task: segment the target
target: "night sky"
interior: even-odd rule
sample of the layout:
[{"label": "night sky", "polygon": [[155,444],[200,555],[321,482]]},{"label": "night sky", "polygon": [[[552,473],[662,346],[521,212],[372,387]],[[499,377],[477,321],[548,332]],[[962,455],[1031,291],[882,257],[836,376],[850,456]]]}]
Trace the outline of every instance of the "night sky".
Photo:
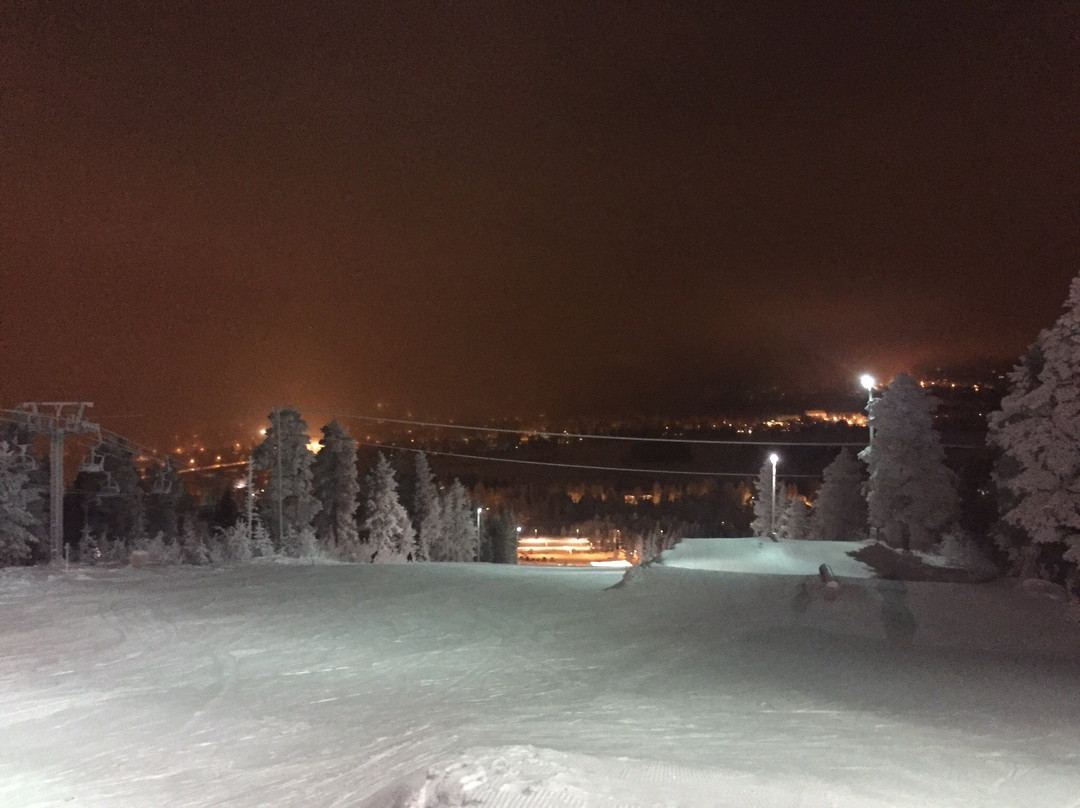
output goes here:
[{"label": "night sky", "polygon": [[1080,6],[1068,3],[449,3],[11,2],[0,5],[0,407],[26,400],[86,399],[103,424],[141,440],[260,423],[274,404],[299,405],[315,430],[330,412],[411,414],[472,419],[693,406],[734,387],[760,384],[799,389],[851,384],[863,369],[885,376],[929,361],[1014,358],[1056,317],[1080,262]]}]

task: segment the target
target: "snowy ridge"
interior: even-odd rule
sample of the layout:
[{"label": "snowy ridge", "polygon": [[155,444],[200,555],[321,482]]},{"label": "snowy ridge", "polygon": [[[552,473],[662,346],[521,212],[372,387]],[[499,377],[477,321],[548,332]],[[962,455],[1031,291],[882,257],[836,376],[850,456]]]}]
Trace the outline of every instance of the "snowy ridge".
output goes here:
[{"label": "snowy ridge", "polygon": [[864,578],[874,577],[873,569],[850,557],[849,553],[866,545],[859,542],[844,542],[773,540],[760,537],[746,538],[702,538],[686,539],[661,555],[661,563],[666,567],[760,574],[809,576],[817,575],[821,563],[827,563],[837,577]]}]

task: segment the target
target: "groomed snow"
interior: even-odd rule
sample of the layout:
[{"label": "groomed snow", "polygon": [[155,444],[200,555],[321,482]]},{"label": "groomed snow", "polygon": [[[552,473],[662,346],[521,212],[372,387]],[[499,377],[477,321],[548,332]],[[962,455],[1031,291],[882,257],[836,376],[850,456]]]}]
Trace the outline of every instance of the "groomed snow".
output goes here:
[{"label": "groomed snow", "polygon": [[[1080,806],[1080,632],[1073,605],[1007,581],[985,585],[909,583],[902,597],[919,625],[911,649],[891,647],[884,639],[881,611],[886,582],[846,579],[839,601],[827,602],[796,573],[776,574],[775,548],[762,542],[759,574],[751,574],[754,542],[742,542],[738,573],[653,565],[630,584],[612,590],[622,571],[445,564],[370,566],[251,565],[229,568],[7,570],[0,582],[0,806],[461,806],[614,808],[618,806],[832,806]],[[688,541],[670,557],[708,553]],[[820,546],[823,562],[840,561]],[[736,547],[713,543],[718,554]]]},{"label": "groomed snow", "polygon": [[827,563],[836,577],[866,578],[873,577],[873,572],[867,565],[853,559],[848,553],[863,545],[848,542],[774,541],[767,538],[742,538],[694,539],[684,541],[662,554],[663,565],[670,567],[761,574],[816,576],[822,563]]}]

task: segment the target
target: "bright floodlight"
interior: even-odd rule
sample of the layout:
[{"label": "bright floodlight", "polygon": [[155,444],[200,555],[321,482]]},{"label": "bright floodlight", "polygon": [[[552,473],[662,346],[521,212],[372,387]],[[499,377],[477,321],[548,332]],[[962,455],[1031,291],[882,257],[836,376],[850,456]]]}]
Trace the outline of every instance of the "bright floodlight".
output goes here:
[{"label": "bright floodlight", "polygon": [[769,461],[775,466],[779,460],[779,456],[775,453],[769,454]]},{"label": "bright floodlight", "polygon": [[867,391],[871,391],[876,385],[876,380],[871,374],[863,374],[860,378],[860,383]]}]

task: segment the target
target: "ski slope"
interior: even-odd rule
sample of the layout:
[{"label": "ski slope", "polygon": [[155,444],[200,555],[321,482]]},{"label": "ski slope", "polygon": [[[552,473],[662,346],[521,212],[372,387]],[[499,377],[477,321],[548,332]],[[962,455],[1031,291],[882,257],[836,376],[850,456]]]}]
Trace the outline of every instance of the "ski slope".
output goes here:
[{"label": "ski slope", "polygon": [[[903,598],[918,626],[911,648],[893,647],[884,638],[882,611],[887,583],[841,571],[845,547],[781,547],[755,540],[687,541],[621,588],[622,571],[445,564],[369,566],[257,564],[226,568],[9,570],[0,573],[0,806],[284,806],[580,808],[627,806],[832,806],[1080,806],[1080,631],[1074,605],[1050,592],[1009,582],[980,585],[907,583]],[[841,598],[830,603],[810,586],[820,562],[845,577]]]}]

